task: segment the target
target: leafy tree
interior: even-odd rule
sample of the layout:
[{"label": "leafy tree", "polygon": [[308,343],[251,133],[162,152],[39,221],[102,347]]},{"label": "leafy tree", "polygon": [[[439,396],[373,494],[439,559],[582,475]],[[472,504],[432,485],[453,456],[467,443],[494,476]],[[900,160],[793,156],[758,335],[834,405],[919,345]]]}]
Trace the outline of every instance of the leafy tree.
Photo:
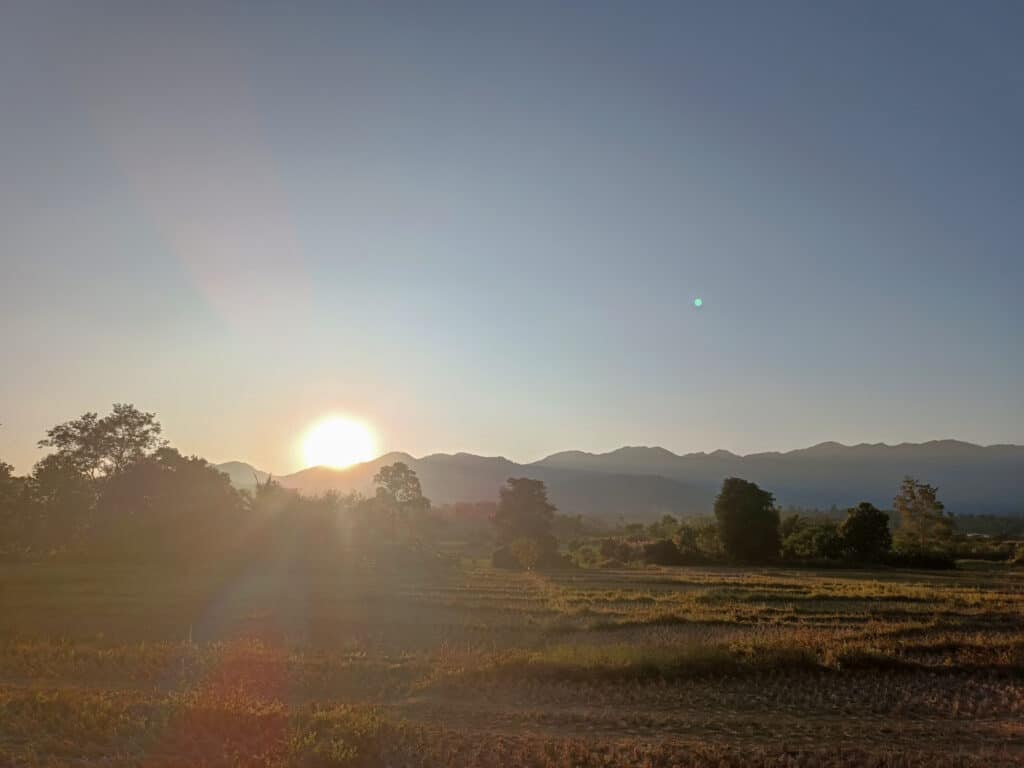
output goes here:
[{"label": "leafy tree", "polygon": [[862,562],[881,562],[890,551],[892,544],[892,538],[889,526],[889,515],[868,502],[862,502],[857,506],[848,510],[847,517],[838,528],[844,550],[849,557]]},{"label": "leafy tree", "polygon": [[133,462],[143,459],[165,443],[161,436],[162,429],[154,414],[142,412],[131,404],[113,404],[112,412],[101,419],[95,412],[87,413],[77,419],[60,424],[48,430],[45,438],[37,443],[41,447],[53,448],[66,468],[71,467],[94,480],[123,471]]},{"label": "leafy tree", "polygon": [[108,474],[115,474],[122,471],[132,463],[152,454],[157,449],[166,445],[166,441],[161,438],[162,427],[153,414],[139,411],[135,406],[128,404],[114,404],[112,413],[100,420],[105,461],[108,465]]},{"label": "leafy tree", "polygon": [[[545,484],[541,481],[525,478],[509,478],[499,491],[499,502],[493,518],[499,546],[491,560],[496,566],[503,567],[511,561],[528,568],[554,566],[559,564],[557,539],[551,533],[556,509],[547,499]],[[530,547],[525,546],[524,541],[532,542]]]},{"label": "leafy tree", "polygon": [[425,506],[429,507],[429,501],[423,495],[420,482],[416,472],[403,462],[397,462],[391,465],[381,467],[373,479],[377,487],[378,496],[382,494],[387,496],[399,505],[406,505]]},{"label": "leafy tree", "polygon": [[831,520],[809,520],[799,517],[797,527],[782,540],[782,554],[785,559],[802,560],[828,560],[841,558],[843,548],[843,543],[835,522]]},{"label": "leafy tree", "polygon": [[497,531],[499,543],[506,544],[520,538],[528,538],[539,539],[550,536],[556,507],[548,501],[545,482],[527,478],[509,478],[499,492],[500,499],[493,521]]},{"label": "leafy tree", "polygon": [[55,426],[48,430],[46,437],[38,442],[39,447],[55,448],[54,466],[58,462],[63,470],[73,470],[94,479],[100,475],[104,462],[102,439],[102,430],[97,413],[89,412],[78,418]]},{"label": "leafy tree", "polygon": [[905,552],[933,552],[946,550],[951,543],[954,529],[954,520],[945,510],[944,506],[937,496],[937,488],[908,476],[903,480],[899,492],[894,500],[894,509],[900,519],[895,539],[896,549]]},{"label": "leafy tree", "polygon": [[32,529],[31,537],[38,544],[49,547],[66,544],[80,536],[90,527],[96,496],[95,484],[81,469],[81,465],[75,462],[73,457],[55,452],[43,458],[35,465],[28,481],[28,490],[33,502],[35,518],[30,525]]},{"label": "leafy tree", "polygon": [[374,481],[377,485],[375,502],[390,520],[393,536],[396,535],[398,521],[422,514],[430,509],[430,500],[423,495],[420,482],[416,472],[403,462],[397,462],[391,465],[381,467],[374,477]]},{"label": "leafy tree", "polygon": [[759,488],[756,484],[733,476],[724,480],[721,490],[715,500],[714,509],[721,541],[726,554],[735,559],[745,561],[767,561],[778,557],[780,545],[779,518],[772,494]]},{"label": "leafy tree", "polygon": [[107,546],[113,546],[127,552],[151,553],[159,551],[173,553],[226,545],[226,539],[235,535],[242,524],[241,515],[243,508],[242,496],[232,486],[228,477],[201,458],[183,456],[173,448],[161,447],[151,456],[136,460],[104,482],[97,500],[95,518],[96,533]]}]

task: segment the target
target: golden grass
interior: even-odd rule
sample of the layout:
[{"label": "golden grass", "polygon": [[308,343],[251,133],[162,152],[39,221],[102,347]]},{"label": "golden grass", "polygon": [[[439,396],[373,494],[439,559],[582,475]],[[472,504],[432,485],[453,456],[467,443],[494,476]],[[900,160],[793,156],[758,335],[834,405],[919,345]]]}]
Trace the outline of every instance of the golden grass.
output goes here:
[{"label": "golden grass", "polygon": [[943,573],[694,568],[520,574],[471,565],[460,572],[376,582],[368,572],[299,569],[282,563],[247,575],[197,570],[187,575],[114,566],[60,564],[0,566],[0,765],[483,766],[934,766],[1012,765],[1024,758],[1024,579],[1010,571]]}]

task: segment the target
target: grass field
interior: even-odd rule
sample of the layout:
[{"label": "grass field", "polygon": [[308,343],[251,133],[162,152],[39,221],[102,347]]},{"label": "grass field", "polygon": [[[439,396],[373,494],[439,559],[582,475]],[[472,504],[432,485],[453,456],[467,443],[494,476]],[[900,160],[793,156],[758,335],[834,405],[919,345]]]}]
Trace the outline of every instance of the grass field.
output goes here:
[{"label": "grass field", "polygon": [[0,765],[517,766],[992,766],[1024,764],[1024,580],[1020,571],[976,569],[945,573],[702,568],[507,573],[472,564],[429,572],[374,574],[310,566],[295,551],[272,562],[230,571],[196,567],[121,566],[51,562],[0,565]]}]

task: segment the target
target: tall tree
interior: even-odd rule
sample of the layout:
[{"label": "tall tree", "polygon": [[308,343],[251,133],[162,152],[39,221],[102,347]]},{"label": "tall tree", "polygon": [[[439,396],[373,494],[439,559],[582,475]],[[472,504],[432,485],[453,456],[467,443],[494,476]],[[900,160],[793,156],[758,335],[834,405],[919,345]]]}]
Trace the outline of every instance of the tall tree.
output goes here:
[{"label": "tall tree", "polygon": [[390,520],[392,537],[397,536],[398,521],[414,518],[430,510],[430,500],[423,495],[421,485],[416,472],[403,462],[397,462],[391,465],[381,467],[374,477],[374,481],[377,485],[375,501],[378,506],[383,508],[383,512]]},{"label": "tall tree", "polygon": [[499,543],[506,544],[520,538],[540,540],[550,538],[556,507],[550,503],[547,497],[546,487],[543,481],[526,478],[509,478],[499,492],[500,500],[493,520],[497,530]]},{"label": "tall tree", "polygon": [[377,487],[377,496],[384,495],[388,497],[401,507],[409,509],[429,509],[429,500],[423,495],[420,481],[416,472],[403,462],[397,462],[391,465],[381,467],[373,479]]},{"label": "tall tree", "polygon": [[892,538],[889,526],[889,515],[868,502],[862,502],[857,506],[848,510],[847,517],[840,526],[839,531],[845,553],[853,559],[865,562],[880,562],[889,552],[892,545]]},{"label": "tall tree", "polygon": [[780,549],[779,516],[772,494],[759,488],[756,484],[736,477],[724,479],[721,490],[715,500],[714,511],[718,523],[719,535],[726,554],[736,559],[744,561],[767,561],[777,558]]},{"label": "tall tree", "polygon": [[952,538],[954,527],[954,520],[945,510],[943,503],[937,497],[937,488],[908,476],[902,482],[899,492],[894,500],[894,509],[900,519],[895,539],[896,549],[908,552],[923,552],[940,551],[947,548]]}]

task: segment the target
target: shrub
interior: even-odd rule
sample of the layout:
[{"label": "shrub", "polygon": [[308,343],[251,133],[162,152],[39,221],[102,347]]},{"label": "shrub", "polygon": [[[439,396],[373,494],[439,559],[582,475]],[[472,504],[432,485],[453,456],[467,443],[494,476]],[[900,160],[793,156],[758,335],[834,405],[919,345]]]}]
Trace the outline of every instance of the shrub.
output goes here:
[{"label": "shrub", "polygon": [[674,542],[670,539],[660,539],[643,545],[643,556],[644,562],[649,564],[670,566],[677,565],[685,565],[687,560]]}]

